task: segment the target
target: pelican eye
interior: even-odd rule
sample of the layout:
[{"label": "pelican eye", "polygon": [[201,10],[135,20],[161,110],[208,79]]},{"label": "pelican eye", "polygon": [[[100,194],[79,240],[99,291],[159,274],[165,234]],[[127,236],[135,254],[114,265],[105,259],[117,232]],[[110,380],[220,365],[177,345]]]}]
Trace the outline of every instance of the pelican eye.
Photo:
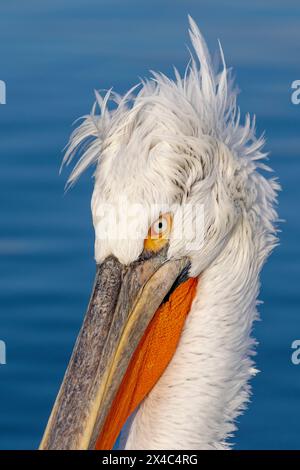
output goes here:
[{"label": "pelican eye", "polygon": [[157,252],[167,244],[171,232],[172,226],[172,216],[169,212],[165,214],[161,214],[155,222],[153,222],[149,229],[147,237],[144,242],[144,250],[150,251]]}]

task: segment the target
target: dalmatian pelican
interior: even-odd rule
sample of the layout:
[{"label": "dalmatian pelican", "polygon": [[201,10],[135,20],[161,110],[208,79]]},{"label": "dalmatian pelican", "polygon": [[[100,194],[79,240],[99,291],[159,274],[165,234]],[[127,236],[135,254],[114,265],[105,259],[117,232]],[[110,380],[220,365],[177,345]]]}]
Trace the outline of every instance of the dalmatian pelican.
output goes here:
[{"label": "dalmatian pelican", "polygon": [[237,92],[219,46],[219,67],[214,65],[202,36],[194,20],[190,17],[190,36],[194,51],[183,77],[176,68],[174,80],[154,71],[151,79],[144,80],[122,97],[111,91],[96,94],[96,104],[72,135],[62,164],[68,164],[76,154],[79,158],[69,178],[71,185],[89,165],[96,164],[94,189],[91,203],[95,235],[96,278],[86,315],[41,443],[40,449],[112,449],[117,439],[125,449],[228,449],[236,426],[236,419],[249,401],[249,380],[256,372],[253,360],[255,341],[251,336],[253,322],[257,317],[257,301],[260,271],[267,256],[276,244],[276,199],[279,186],[276,179],[267,177],[263,138],[255,137],[255,121],[247,115],[243,120],[236,102]]}]

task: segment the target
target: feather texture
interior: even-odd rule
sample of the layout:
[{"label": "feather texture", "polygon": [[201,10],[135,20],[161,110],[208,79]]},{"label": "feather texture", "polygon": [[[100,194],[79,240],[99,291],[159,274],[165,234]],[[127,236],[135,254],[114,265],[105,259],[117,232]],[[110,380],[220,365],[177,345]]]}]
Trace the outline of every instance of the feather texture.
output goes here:
[{"label": "feather texture", "polygon": [[[274,178],[267,179],[261,171],[270,169],[265,165],[264,138],[255,136],[255,120],[246,115],[243,124],[237,102],[237,93],[220,45],[221,69],[214,67],[205,42],[195,22],[189,17],[191,39],[194,50],[184,76],[175,69],[175,80],[171,79],[160,73],[152,72],[152,78],[141,82],[122,97],[110,90],[102,97],[96,91],[96,102],[91,112],[73,133],[63,163],[68,164],[76,153],[80,157],[69,178],[69,184],[73,184],[83,171],[91,164],[96,164],[95,185],[92,202],[93,218],[96,232],[95,257],[99,263],[112,253],[122,262],[128,265],[141,253],[149,225],[158,214],[150,214],[151,204],[201,205],[204,210],[203,243],[191,248],[182,240],[171,235],[168,257],[190,256],[191,261],[191,276],[201,275],[198,291],[176,352],[166,371],[127,426],[126,448],[171,449],[220,449],[229,448],[228,440],[234,432],[236,417],[241,413],[249,399],[249,379],[255,372],[252,358],[254,341],[251,337],[252,324],[257,317],[256,307],[259,288],[259,274],[265,259],[277,242],[275,225],[277,216],[274,206],[279,185]],[[138,240],[97,239],[98,208],[106,203],[119,208],[122,195],[132,202],[141,203],[148,218],[137,222]],[[193,224],[193,212],[186,212],[186,225]],[[176,210],[174,216],[174,231],[178,222]]]}]

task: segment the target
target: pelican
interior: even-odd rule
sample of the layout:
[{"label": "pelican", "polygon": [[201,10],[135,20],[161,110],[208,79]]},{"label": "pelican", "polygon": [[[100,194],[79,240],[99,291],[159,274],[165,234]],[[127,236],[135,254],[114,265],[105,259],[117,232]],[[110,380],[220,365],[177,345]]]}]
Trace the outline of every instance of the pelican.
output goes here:
[{"label": "pelican", "polygon": [[253,322],[257,317],[257,301],[260,271],[267,257],[276,244],[276,201],[279,185],[275,178],[267,178],[263,137],[255,137],[255,120],[246,115],[243,123],[236,103],[237,93],[219,44],[220,66],[214,65],[204,40],[195,22],[189,17],[189,32],[194,51],[183,77],[175,68],[174,80],[154,71],[151,79],[143,80],[122,97],[111,90],[104,94],[96,93],[96,104],[71,136],[63,164],[68,164],[76,154],[79,158],[68,180],[72,185],[89,165],[96,164],[94,187],[91,204],[95,234],[96,277],[86,315],[41,443],[40,449],[113,449],[117,440],[124,449],[229,449],[236,426],[236,419],[246,407],[250,393],[249,379],[257,372],[253,360],[255,341],[252,337]]}]

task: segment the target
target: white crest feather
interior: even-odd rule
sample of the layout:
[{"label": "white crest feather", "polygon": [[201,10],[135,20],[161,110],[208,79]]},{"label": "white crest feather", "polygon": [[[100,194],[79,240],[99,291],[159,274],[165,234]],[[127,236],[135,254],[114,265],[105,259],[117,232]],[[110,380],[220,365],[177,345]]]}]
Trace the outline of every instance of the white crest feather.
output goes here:
[{"label": "white crest feather", "polygon": [[[245,123],[241,123],[240,112],[236,102],[237,92],[226,66],[223,51],[219,43],[222,66],[222,71],[215,71],[205,41],[193,19],[189,16],[190,26],[190,35],[195,54],[187,68],[185,75],[181,78],[179,72],[175,68],[175,82],[161,73],[152,72],[153,78],[135,86],[122,98],[110,89],[103,97],[96,91],[96,101],[90,114],[82,118],[84,122],[72,133],[62,165],[69,164],[76,153],[81,155],[68,180],[68,184],[73,184],[83,171],[92,164],[100,161],[103,141],[115,132],[116,138],[121,126],[127,126],[138,113],[141,107],[147,103],[156,102],[174,107],[178,106],[193,122],[195,128],[205,134],[216,137],[228,147],[235,155],[257,161],[263,159],[266,155],[262,150],[264,139],[255,137],[255,119],[251,120],[249,115],[246,116]],[[117,107],[111,111],[107,110],[110,102]],[[141,88],[138,94],[133,95],[137,87]],[[266,169],[264,164],[256,163]]]},{"label": "white crest feather", "polygon": [[[190,276],[201,276],[201,280],[178,347],[172,360],[159,381],[141,406],[133,420],[127,441],[126,448],[169,449],[229,449],[228,439],[235,431],[235,419],[243,410],[249,398],[248,380],[256,372],[252,361],[254,341],[251,337],[252,324],[257,317],[256,307],[259,288],[259,273],[266,258],[276,243],[276,227],[277,214],[274,207],[279,186],[275,179],[267,179],[259,170],[270,170],[261,160],[267,156],[263,149],[264,137],[255,137],[255,120],[247,114],[243,123],[237,103],[237,91],[225,62],[223,51],[219,43],[220,69],[214,67],[205,42],[195,22],[189,17],[191,39],[194,51],[183,76],[175,69],[175,80],[170,79],[162,73],[152,72],[152,78],[141,82],[122,97],[110,90],[102,97],[96,91],[96,102],[91,112],[72,134],[63,164],[69,164],[76,153],[79,157],[67,183],[72,184],[90,164],[97,164],[92,205],[95,229],[98,204],[108,202],[117,206],[122,194],[128,195],[130,200],[141,202],[146,212],[149,205],[156,202],[167,204],[178,200],[204,204],[205,210],[205,241],[203,245],[187,252],[184,247],[170,238],[168,256],[189,256],[191,262]],[[97,242],[96,236],[95,257],[98,264],[111,253],[126,264],[133,262],[142,251],[144,239],[117,243],[112,240]],[[147,234],[148,226],[144,225],[139,232]]]}]

